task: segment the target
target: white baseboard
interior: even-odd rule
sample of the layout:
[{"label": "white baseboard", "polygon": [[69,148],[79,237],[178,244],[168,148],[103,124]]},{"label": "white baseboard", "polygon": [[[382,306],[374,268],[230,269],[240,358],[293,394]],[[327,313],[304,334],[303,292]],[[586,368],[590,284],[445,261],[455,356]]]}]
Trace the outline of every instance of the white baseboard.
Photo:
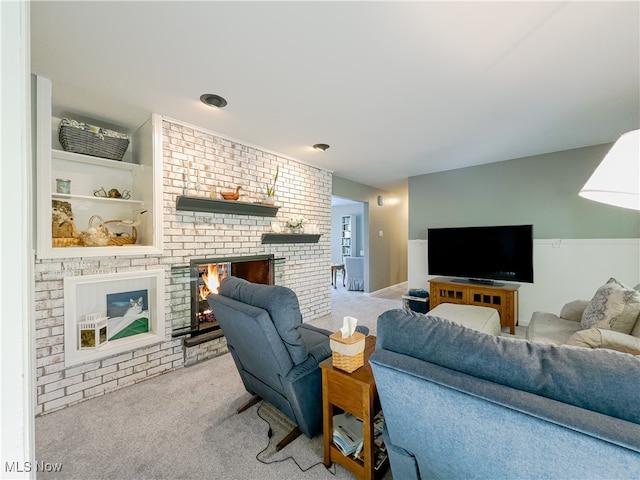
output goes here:
[{"label": "white baseboard", "polygon": [[397,284],[386,287],[382,289],[377,290],[373,292],[365,293],[366,296],[374,296],[381,295],[395,289],[401,289],[408,290],[408,282],[406,281]]}]

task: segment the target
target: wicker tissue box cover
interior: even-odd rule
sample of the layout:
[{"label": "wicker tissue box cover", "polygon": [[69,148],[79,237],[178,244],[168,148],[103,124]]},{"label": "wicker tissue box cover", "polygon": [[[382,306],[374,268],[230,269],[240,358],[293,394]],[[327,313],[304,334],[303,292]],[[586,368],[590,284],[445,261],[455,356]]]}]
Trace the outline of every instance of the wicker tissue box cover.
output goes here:
[{"label": "wicker tissue box cover", "polygon": [[340,331],[339,331],[330,335],[330,347],[333,353],[332,358],[332,365],[336,368],[346,371],[350,373],[363,366],[364,364],[365,335],[359,332],[355,332],[352,336],[343,339]]}]

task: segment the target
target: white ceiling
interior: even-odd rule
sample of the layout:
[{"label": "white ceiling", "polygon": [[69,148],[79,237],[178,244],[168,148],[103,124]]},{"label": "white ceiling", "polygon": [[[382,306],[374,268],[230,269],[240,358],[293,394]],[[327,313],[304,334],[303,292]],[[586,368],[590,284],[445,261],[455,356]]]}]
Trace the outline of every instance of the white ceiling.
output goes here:
[{"label": "white ceiling", "polygon": [[[71,111],[99,119],[114,119],[126,127],[138,125],[149,112],[155,112],[334,171],[338,176],[382,188],[410,176],[615,141],[622,133],[640,127],[640,2],[182,2],[31,1],[32,71],[54,81],[54,97]],[[202,93],[215,93],[229,100],[225,109],[213,109],[198,102]],[[314,142],[332,145],[325,153],[311,149]]]}]

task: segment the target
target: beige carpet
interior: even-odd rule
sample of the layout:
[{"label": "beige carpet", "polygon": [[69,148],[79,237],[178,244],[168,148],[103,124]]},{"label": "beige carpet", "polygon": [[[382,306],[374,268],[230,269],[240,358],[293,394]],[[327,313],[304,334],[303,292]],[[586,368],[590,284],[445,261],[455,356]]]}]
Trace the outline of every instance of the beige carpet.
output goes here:
[{"label": "beige carpet", "polygon": [[[38,472],[38,479],[57,480],[203,480],[215,479],[236,480],[275,480],[298,479],[323,480],[353,480],[352,474],[338,464],[326,469],[322,463],[322,436],[309,439],[303,435],[275,455],[270,445],[281,438],[288,426],[281,416],[263,412],[263,405],[256,405],[237,415],[236,409],[248,401],[250,395],[245,391],[230,353],[220,356],[75,405],[49,414],[36,418],[36,459],[41,462],[62,464],[60,472]],[[270,427],[276,433],[270,438],[268,434]]]},{"label": "beige carpet", "polygon": [[332,289],[331,304],[332,314],[309,322],[310,324],[336,332],[342,325],[344,316],[352,316],[358,319],[358,325],[369,326],[370,334],[375,335],[377,319],[380,314],[390,309],[403,308],[402,295],[407,292],[406,282],[371,295],[363,292],[351,291],[342,286],[342,279],[338,275],[338,288]]},{"label": "beige carpet", "polygon": [[[336,332],[342,325],[344,316],[352,316],[358,319],[358,324],[368,326],[372,335],[376,335],[377,316],[390,309],[403,308],[402,295],[406,294],[408,289],[406,282],[388,288],[373,294],[351,291],[342,286],[342,279],[338,275],[337,288],[332,289],[332,314],[309,322],[311,324]],[[509,327],[503,327],[501,336],[512,336],[518,338],[525,338],[527,327],[524,323],[515,327],[515,335],[509,335]]]},{"label": "beige carpet", "polygon": [[[275,452],[274,446],[291,426],[289,422],[266,404],[256,405],[239,415],[234,411],[249,399],[230,355],[226,354],[75,405],[40,417],[36,418],[36,457],[39,462],[62,463],[62,472],[39,473],[37,478],[50,479],[106,480],[211,479],[267,480],[306,479],[349,480],[355,477],[338,464],[326,469],[322,464],[322,436],[310,439],[303,435],[279,452]],[[377,316],[387,309],[400,307],[401,290],[393,299],[336,289],[332,300],[334,314],[318,320],[330,329],[342,323],[343,316],[349,314],[357,317],[374,332]],[[390,479],[391,475],[388,470],[384,480]]]},{"label": "beige carpet", "polygon": [[[90,480],[149,479],[275,479],[353,479],[353,474],[336,464],[328,470],[322,464],[322,436],[310,440],[303,435],[279,452],[275,452],[273,446],[292,425],[271,408],[256,405],[239,415],[234,410],[249,399],[230,355],[225,355],[190,366],[40,417],[36,418],[36,458],[39,462],[62,463],[62,472],[39,473],[37,478]],[[332,314],[309,323],[335,331],[341,326],[344,315],[354,316],[375,335],[377,316],[386,310],[403,307],[401,297],[406,291],[406,285],[399,285],[374,295],[348,291],[340,286],[332,291]],[[392,479],[388,469],[383,480]]]},{"label": "beige carpet", "polygon": [[[320,472],[325,468],[322,463],[323,459],[323,438],[321,434],[311,439],[302,435],[281,450],[276,452],[276,446],[296,425],[285,415],[270,404],[263,401],[257,411],[257,415],[269,425],[269,444],[256,457],[261,463],[270,464],[285,462],[292,462],[300,469],[300,478],[306,478],[302,474],[314,469]],[[337,478],[344,476],[348,478],[351,474],[340,466],[340,472],[336,471],[337,464],[330,468],[327,472],[339,474]]]}]

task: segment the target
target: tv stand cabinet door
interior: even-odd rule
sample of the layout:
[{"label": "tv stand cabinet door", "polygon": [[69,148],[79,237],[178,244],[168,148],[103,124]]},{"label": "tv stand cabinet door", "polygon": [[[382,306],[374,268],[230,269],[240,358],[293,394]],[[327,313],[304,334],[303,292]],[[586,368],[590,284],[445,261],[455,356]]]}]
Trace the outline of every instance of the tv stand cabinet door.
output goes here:
[{"label": "tv stand cabinet door", "polygon": [[449,303],[484,306],[496,309],[499,313],[501,326],[510,328],[510,334],[515,334],[515,327],[518,322],[518,284],[504,284],[500,286],[490,286],[463,284],[452,281],[444,277],[438,277],[430,280],[430,309],[434,308],[441,303]]},{"label": "tv stand cabinet door", "polygon": [[469,295],[469,305],[483,306],[493,308],[499,311],[501,327],[510,327],[510,333],[514,334],[517,323],[517,290],[496,288],[471,287]]},{"label": "tv stand cabinet door", "polygon": [[470,289],[468,285],[449,282],[440,282],[435,279],[430,281],[430,309],[434,308],[438,305],[442,303],[469,304],[469,297]]}]

